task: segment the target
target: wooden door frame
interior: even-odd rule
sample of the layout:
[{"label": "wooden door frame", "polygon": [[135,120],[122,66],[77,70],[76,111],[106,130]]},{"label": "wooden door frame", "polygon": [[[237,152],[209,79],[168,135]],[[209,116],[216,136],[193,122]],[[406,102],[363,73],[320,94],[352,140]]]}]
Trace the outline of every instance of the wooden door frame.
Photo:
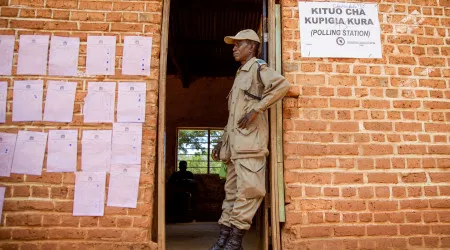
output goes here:
[{"label": "wooden door frame", "polygon": [[[157,225],[158,223],[157,237],[158,249],[162,250],[166,250],[166,232],[165,228],[166,224],[165,207],[165,176],[166,144],[166,82],[167,66],[168,44],[169,28],[170,6],[170,0],[163,0],[163,5],[160,54],[158,105],[158,120],[157,143],[157,188],[154,190],[158,190],[157,201]],[[271,108],[270,122],[271,126],[271,143],[270,148],[272,157],[270,158],[271,170],[270,179],[277,181],[271,185],[271,207],[275,209],[271,209],[272,235],[272,250],[281,250],[280,241],[278,198],[278,192],[274,192],[278,184],[276,176],[278,163],[276,158],[279,153],[277,150],[277,139],[276,132],[277,116],[281,109]],[[268,0],[268,52],[269,65],[274,68],[276,64],[276,41],[275,18],[275,0]],[[267,249],[267,245],[264,247]]]}]

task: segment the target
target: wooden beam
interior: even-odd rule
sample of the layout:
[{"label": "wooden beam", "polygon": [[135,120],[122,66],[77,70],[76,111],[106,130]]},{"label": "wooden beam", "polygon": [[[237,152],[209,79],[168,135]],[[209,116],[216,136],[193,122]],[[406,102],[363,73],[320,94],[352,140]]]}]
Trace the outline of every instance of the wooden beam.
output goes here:
[{"label": "wooden beam", "polygon": [[[277,144],[277,110],[276,105],[270,109],[270,156],[270,177],[271,181],[270,185],[271,201],[271,226],[272,250],[281,250],[280,229],[279,215],[278,190],[278,163],[277,159],[278,155]],[[268,30],[269,66],[275,69],[276,65],[276,39],[275,0],[268,0]]]},{"label": "wooden beam", "polygon": [[[283,152],[283,144],[282,113],[282,102],[278,102],[276,105],[277,113],[277,118],[276,116],[277,124],[277,132],[276,130],[277,138],[277,156],[278,188],[279,196],[278,194],[279,212],[279,218],[280,222],[285,222],[285,214],[284,179]],[[280,4],[276,4],[276,52],[276,68],[277,72],[282,73],[282,65],[281,60],[282,56],[281,47],[281,8]]]},{"label": "wooden beam", "polygon": [[163,3],[162,28],[161,36],[160,55],[159,82],[158,112],[158,170],[157,174],[158,204],[158,249],[165,250],[165,242],[166,238],[165,231],[165,145],[166,109],[166,79],[167,65],[168,43],[169,22],[170,8],[170,0],[164,0]]}]

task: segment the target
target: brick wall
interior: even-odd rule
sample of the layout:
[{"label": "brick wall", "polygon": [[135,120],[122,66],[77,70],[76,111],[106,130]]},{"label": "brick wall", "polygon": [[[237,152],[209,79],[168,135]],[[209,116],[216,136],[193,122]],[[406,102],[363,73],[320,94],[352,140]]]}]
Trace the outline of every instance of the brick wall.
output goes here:
[{"label": "brick wall", "polygon": [[[134,249],[153,248],[157,245],[152,241],[153,236],[151,231],[153,216],[154,175],[156,151],[157,96],[158,83],[162,1],[123,1],[111,0],[95,1],[73,0],[0,0],[0,34],[16,35],[13,76],[0,78],[8,82],[7,123],[0,126],[1,132],[16,132],[20,130],[47,131],[51,129],[78,129],[80,140],[83,129],[112,129],[112,124],[83,124],[81,112],[89,81],[145,81],[147,85],[147,100],[146,121],[143,127],[142,164],[138,203],[137,209],[126,209],[110,207],[105,207],[105,217],[72,217],[74,187],[74,173],[47,173],[44,168],[42,176],[36,176],[12,174],[10,178],[0,178],[1,185],[7,187],[2,222],[0,229],[0,249],[124,249],[118,246],[134,245]],[[23,123],[11,122],[12,94],[13,81],[21,79],[68,80],[78,82],[73,122],[69,124],[64,123],[32,122]],[[21,34],[42,34],[77,37],[81,39],[79,62],[79,77],[65,78],[41,76],[15,76],[17,59],[18,39]],[[85,77],[86,45],[87,35],[113,35],[117,37],[116,69],[115,76],[101,77]],[[151,77],[121,76],[121,60],[124,37],[127,35],[153,36],[153,43]],[[81,142],[78,144],[78,164],[80,164]]]},{"label": "brick wall", "polygon": [[450,2],[446,0],[385,0],[378,2],[382,35],[383,59],[363,59],[301,58],[300,51],[297,0],[282,0],[283,34],[283,72],[295,85],[284,102],[284,141],[287,221],[282,232],[284,249],[356,248],[373,249],[428,247],[450,248],[450,148],[449,144],[450,136]]}]

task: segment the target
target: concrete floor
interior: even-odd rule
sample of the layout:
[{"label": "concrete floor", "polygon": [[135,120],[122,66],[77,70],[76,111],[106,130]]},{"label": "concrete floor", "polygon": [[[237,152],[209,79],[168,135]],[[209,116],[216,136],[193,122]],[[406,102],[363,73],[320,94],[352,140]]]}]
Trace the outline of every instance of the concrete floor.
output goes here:
[{"label": "concrete floor", "polygon": [[[191,223],[184,223],[170,224],[166,225],[166,248],[169,250],[201,250],[203,249],[208,250],[213,245],[217,238],[219,233],[219,227],[217,222],[195,222]],[[255,230],[251,230],[245,234],[243,246],[245,250],[258,250],[258,239]]]}]

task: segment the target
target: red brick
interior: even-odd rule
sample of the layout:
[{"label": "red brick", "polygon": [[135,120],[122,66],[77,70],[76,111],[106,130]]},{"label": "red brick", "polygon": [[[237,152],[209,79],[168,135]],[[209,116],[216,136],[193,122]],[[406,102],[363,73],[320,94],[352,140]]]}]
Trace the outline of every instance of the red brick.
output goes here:
[{"label": "red brick", "polygon": [[389,63],[392,64],[400,64],[415,65],[417,64],[416,59],[413,57],[404,57],[394,56],[390,56],[389,59]]},{"label": "red brick", "polygon": [[438,194],[438,188],[435,186],[425,186],[424,188],[424,192],[426,196],[437,196]]},{"label": "red brick", "polygon": [[39,183],[43,183],[58,184],[62,183],[62,173],[42,173],[42,176],[39,176],[27,175],[26,181],[28,182]]},{"label": "red brick", "polygon": [[300,201],[300,206],[302,210],[303,211],[316,210],[327,210],[331,209],[332,205],[332,204],[331,200],[308,200],[305,199]]},{"label": "red brick", "polygon": [[404,200],[400,201],[400,205],[401,209],[421,209],[428,208],[428,201],[426,200],[414,199],[412,200]]},{"label": "red brick", "polygon": [[402,181],[406,183],[414,183],[427,182],[427,178],[425,173],[411,173],[403,175],[402,176]]},{"label": "red brick", "polygon": [[449,182],[450,178],[450,173],[429,173],[430,178],[432,182]]},{"label": "red brick", "polygon": [[305,226],[300,229],[300,236],[303,238],[318,237],[322,237],[331,236],[332,230],[332,228],[330,227],[317,226],[315,227],[305,227]]},{"label": "red brick", "polygon": [[337,173],[335,174],[334,175],[334,184],[355,183],[363,183],[363,175],[361,174],[343,173]]},{"label": "red brick", "polygon": [[296,75],[296,83],[303,85],[324,85],[325,83],[325,76],[321,75],[314,75],[298,74],[300,75]]},{"label": "red brick", "polygon": [[65,229],[59,228],[57,229],[50,229],[49,233],[49,237],[53,239],[65,239],[63,240],[70,239],[84,239],[86,234],[86,230],[76,229],[70,228],[72,229]]},{"label": "red brick", "polygon": [[388,122],[364,122],[364,127],[366,130],[381,131],[392,131],[392,123]]},{"label": "red brick", "polygon": [[424,212],[423,215],[424,222],[429,223],[438,222],[438,214],[435,212]]},{"label": "red brick", "polygon": [[361,213],[360,212],[359,217],[360,222],[372,222],[372,213]]},{"label": "red brick", "polygon": [[331,183],[331,174],[319,173],[307,173],[291,172],[284,178],[286,178],[286,182],[297,182],[301,183],[320,184],[327,184]]},{"label": "red brick", "polygon": [[397,210],[398,208],[398,202],[396,201],[370,201],[368,205],[369,205],[369,210],[378,211],[388,211]]},{"label": "red brick", "polygon": [[390,191],[389,187],[375,187],[375,191],[376,197],[381,198],[389,198],[390,196]]},{"label": "red brick", "polygon": [[433,208],[450,208],[450,199],[434,199],[430,200],[430,207]]},{"label": "red brick", "polygon": [[427,152],[426,147],[427,146],[421,145],[401,145],[399,146],[398,147],[398,153],[401,154],[424,154]]},{"label": "red brick", "polygon": [[393,225],[371,225],[367,226],[367,235],[370,236],[389,235],[397,235],[398,233],[398,231],[397,226]]},{"label": "red brick", "polygon": [[46,3],[46,7],[49,8],[55,8],[62,9],[60,8],[69,9],[76,9],[78,6],[78,1],[76,0],[66,0],[62,1],[56,0],[47,0]]},{"label": "red brick", "polygon": [[421,214],[422,213],[418,212],[414,211],[416,212],[406,212],[405,214],[406,218],[406,222],[409,223],[418,223],[422,221]]},{"label": "red brick", "polygon": [[408,197],[418,197],[422,196],[422,188],[419,186],[411,186],[413,187],[408,187],[407,189],[408,193]]},{"label": "red brick", "polygon": [[89,229],[87,232],[87,239],[92,239],[92,240],[96,239],[98,240],[103,239],[101,240],[110,239],[108,240],[114,239],[118,239],[120,238],[122,234],[122,230],[118,229]]},{"label": "red brick", "polygon": [[18,8],[14,8],[2,7],[0,13],[2,17],[17,17],[19,10]]},{"label": "red brick", "polygon": [[330,102],[330,106],[334,108],[356,108],[360,106],[360,101],[352,99],[331,99]]},{"label": "red brick", "polygon": [[333,188],[325,187],[324,190],[324,195],[327,196],[339,196],[339,188]]},{"label": "red brick", "polygon": [[340,220],[340,214],[338,213],[325,213],[325,221],[327,222],[331,222],[331,223],[335,222],[339,222]]},{"label": "red brick", "polygon": [[332,122],[331,125],[330,130],[336,132],[358,132],[359,130],[359,124],[356,122]]},{"label": "red brick", "polygon": [[310,197],[319,196],[321,195],[321,188],[319,187],[305,187],[305,192],[306,196]]},{"label": "red brick", "polygon": [[367,175],[368,177],[368,182],[371,183],[398,183],[398,179],[397,174],[391,173],[371,173]]},{"label": "red brick", "polygon": [[325,131],[327,127],[327,123],[326,122],[318,121],[295,121],[294,125],[296,131]]},{"label": "red brick", "polygon": [[46,239],[48,235],[48,231],[45,229],[38,228],[36,229],[13,229],[12,234],[12,239],[17,240],[42,240]]},{"label": "red brick", "polygon": [[349,187],[345,188],[342,188],[341,193],[342,197],[351,197],[356,196],[356,189],[354,188]]},{"label": "red brick", "polygon": [[40,226],[41,224],[41,216],[38,214],[8,214],[6,217],[6,225],[14,227],[15,226]]},{"label": "red brick", "polygon": [[32,189],[32,197],[49,198],[49,189],[50,188],[46,187],[33,186]]},{"label": "red brick", "polygon": [[45,23],[44,21],[30,20],[11,20],[10,25],[11,28],[17,28],[36,29],[42,29],[45,27]]},{"label": "red brick", "polygon": [[343,216],[343,222],[346,223],[356,223],[358,217],[356,213],[344,213]]},{"label": "red brick", "polygon": [[358,149],[357,145],[351,145],[331,144],[333,145],[328,145],[327,155],[358,155]]},{"label": "red brick", "polygon": [[114,2],[113,6],[113,10],[117,11],[144,11],[145,7],[145,3],[137,2]]},{"label": "red brick", "polygon": [[312,224],[316,224],[323,223],[323,213],[321,212],[311,212],[313,213],[308,213],[308,223]]},{"label": "red brick", "polygon": [[85,1],[81,0],[80,2],[79,0],[79,9],[82,10],[94,10],[98,11],[103,10],[108,11],[112,10],[112,2],[103,2],[89,1]]},{"label": "red brick", "polygon": [[450,196],[450,186],[441,186],[439,187],[440,195],[443,196]]},{"label": "red brick", "polygon": [[430,226],[420,225],[408,224],[410,225],[400,225],[400,234],[409,236],[410,235],[426,235],[430,233]]},{"label": "red brick", "polygon": [[450,211],[440,211],[436,214],[438,214],[439,220],[441,222],[445,223],[450,222]]},{"label": "red brick", "polygon": [[111,31],[128,32],[142,32],[143,28],[143,26],[142,24],[124,23],[112,23],[111,26]]},{"label": "red brick", "polygon": [[364,236],[365,234],[365,230],[364,226],[338,226],[334,228],[334,235],[337,236]]},{"label": "red brick", "polygon": [[365,210],[366,208],[366,202],[362,200],[347,201],[341,200],[343,201],[339,201],[339,200],[335,202],[335,209],[339,211],[358,211]]},{"label": "red brick", "polygon": [[29,197],[30,195],[30,186],[16,186],[14,187],[13,188],[13,196],[16,197]]},{"label": "red brick", "polygon": [[85,31],[108,31],[109,29],[109,24],[107,23],[96,23],[90,22],[88,23],[80,23],[80,30]]},{"label": "red brick", "polygon": [[424,237],[425,246],[430,247],[438,247],[439,243],[439,237]]},{"label": "red brick", "polygon": [[384,155],[393,154],[393,146],[391,145],[363,145],[362,147],[363,151],[363,155]]}]

